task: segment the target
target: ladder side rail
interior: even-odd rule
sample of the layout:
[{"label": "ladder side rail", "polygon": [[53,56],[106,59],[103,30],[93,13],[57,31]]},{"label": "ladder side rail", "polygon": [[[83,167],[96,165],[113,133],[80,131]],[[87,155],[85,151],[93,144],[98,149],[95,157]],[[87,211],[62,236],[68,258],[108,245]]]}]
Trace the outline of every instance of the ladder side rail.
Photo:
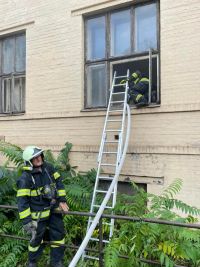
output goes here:
[{"label": "ladder side rail", "polygon": [[[124,104],[122,120],[121,128],[122,130],[120,134],[119,135],[119,142],[117,155],[116,164],[116,168],[118,168],[122,154],[123,144],[123,139],[125,123],[126,113],[126,107],[128,91],[129,87],[128,80],[130,73],[128,68],[127,73],[127,77],[125,89]],[[112,204],[113,206],[114,207],[116,203],[117,193],[117,182],[114,188],[114,192]],[[112,224],[109,235],[109,238],[111,238],[113,234],[114,223],[114,219],[111,219],[111,224]]]},{"label": "ladder side rail", "polygon": [[[107,119],[108,121],[109,112],[111,104],[112,96],[112,95],[114,88],[116,77],[116,72],[115,70],[114,75],[111,88],[110,93],[108,106],[106,114],[105,122],[104,123],[103,134],[106,133]],[[103,143],[103,139],[102,137],[101,148],[100,150],[101,154],[99,152],[99,156],[100,158],[103,150],[104,141]]]},{"label": "ladder side rail", "polygon": [[110,198],[115,185],[117,183],[118,179],[118,177],[122,168],[125,158],[128,146],[129,139],[130,135],[131,122],[130,113],[130,109],[128,104],[126,104],[127,111],[128,117],[128,123],[126,139],[123,152],[119,166],[113,180],[107,193],[95,217],[82,243],[74,257],[69,265],[69,267],[75,267],[84,252],[85,249],[99,221]]},{"label": "ladder side rail", "polygon": [[[92,199],[90,210],[90,213],[94,212],[93,211],[93,207],[95,200],[96,194],[96,190],[98,186],[99,179],[98,178],[100,173],[101,167],[101,163],[102,157],[100,160],[99,158],[97,171],[96,178],[94,188]],[[89,220],[92,218],[90,216],[88,222],[89,224]]]},{"label": "ladder side rail", "polygon": [[129,85],[128,80],[130,73],[129,68],[127,71],[127,79],[126,84],[125,95],[124,100],[125,102],[123,110],[122,123],[122,130],[120,134],[119,147],[118,154],[119,158],[118,159],[118,164],[117,164],[118,166],[121,159],[123,147],[123,138],[125,125],[126,111],[127,95],[128,95]]},{"label": "ladder side rail", "polygon": [[[123,113],[122,117],[121,128],[122,130],[119,135],[119,140],[117,153],[116,162],[116,168],[115,172],[116,172],[119,165],[122,154],[121,154],[123,146],[123,139],[124,127],[124,123],[126,115],[126,110],[127,96],[129,87],[128,83],[129,75],[129,69],[127,70],[126,81],[125,89],[124,102]],[[114,207],[116,203],[117,193],[117,182],[114,187],[114,192],[112,202],[112,206]],[[109,236],[109,240],[111,238],[113,234],[114,222],[116,220],[112,219],[111,220],[111,224]]]},{"label": "ladder side rail", "polygon": [[[109,102],[108,106],[105,120],[104,125],[102,137],[101,142],[98,158],[98,165],[96,178],[95,183],[93,194],[92,201],[90,209],[90,212],[93,212],[93,207],[95,200],[96,194],[96,190],[98,185],[99,179],[98,179],[101,167],[102,156],[104,145],[106,138],[106,130],[107,120],[109,115],[110,103],[112,98],[112,94],[115,82],[116,76],[116,70],[114,73],[110,95]],[[88,221],[88,226],[89,224],[89,219]]]}]

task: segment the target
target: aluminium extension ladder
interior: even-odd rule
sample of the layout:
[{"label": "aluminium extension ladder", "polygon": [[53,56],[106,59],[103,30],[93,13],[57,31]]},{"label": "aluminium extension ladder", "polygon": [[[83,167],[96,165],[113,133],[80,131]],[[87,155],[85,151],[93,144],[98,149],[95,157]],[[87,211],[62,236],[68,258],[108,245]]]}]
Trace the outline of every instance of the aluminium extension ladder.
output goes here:
[{"label": "aluminium extension ladder", "polygon": [[[126,110],[128,90],[129,89],[128,85],[129,71],[128,69],[126,76],[116,76],[116,71],[114,74],[107,111],[104,126],[101,142],[98,159],[98,166],[96,178],[90,211],[92,213],[96,213],[98,210],[104,197],[108,191],[110,185],[113,179],[120,162],[122,155],[124,143],[124,135],[126,124]],[[103,230],[106,229],[106,237],[103,236],[103,240],[102,240],[104,244],[108,243],[113,234],[114,223],[114,219],[103,219]],[[105,208],[105,211],[111,211],[115,207],[117,194],[117,182],[113,190],[109,201]],[[82,259],[99,260],[99,258],[88,253],[84,252],[82,258]],[[98,237],[93,235],[89,240],[91,245],[100,241]],[[89,217],[88,223],[87,230],[88,231],[93,221],[93,217]],[[119,83],[123,78],[126,82],[125,81],[123,85]],[[114,137],[116,139],[110,139]]]}]

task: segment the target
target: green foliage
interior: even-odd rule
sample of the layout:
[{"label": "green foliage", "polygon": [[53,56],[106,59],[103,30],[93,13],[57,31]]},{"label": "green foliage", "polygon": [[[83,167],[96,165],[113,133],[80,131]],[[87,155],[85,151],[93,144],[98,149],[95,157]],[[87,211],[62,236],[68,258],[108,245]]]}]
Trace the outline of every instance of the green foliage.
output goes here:
[{"label": "green foliage", "polygon": [[77,166],[71,166],[69,156],[70,152],[72,148],[72,144],[67,142],[66,141],[64,148],[62,148],[57,157],[55,157],[51,150],[49,150],[45,151],[45,158],[46,160],[54,165],[56,169],[58,169],[61,174],[63,178],[68,179],[76,175],[76,170]]},{"label": "green foliage", "polygon": [[82,174],[76,171],[77,166],[71,166],[69,156],[73,144],[67,142],[64,147],[59,153],[56,158],[50,150],[45,151],[45,159],[49,162],[53,164],[63,178],[64,186],[65,184],[65,189],[67,194],[66,198],[71,210],[88,210],[90,206],[90,203],[96,175],[96,171],[93,169],[89,171],[85,174]]},{"label": "green foliage", "polygon": [[170,185],[166,188],[160,196],[152,195],[150,194],[148,195],[150,200],[151,210],[155,212],[159,212],[166,209],[169,210],[175,208],[181,211],[181,212],[195,216],[196,216],[200,215],[200,209],[195,208],[197,207],[192,207],[188,205],[180,200],[176,199],[174,199],[174,197],[181,189],[182,184],[182,180],[181,179],[177,179]]},{"label": "green foliage", "polygon": [[[184,265],[194,267],[200,266],[200,232],[197,230],[190,230],[185,228],[140,222],[117,221],[113,238],[105,250],[105,267],[131,266],[138,267],[147,267],[152,265],[139,261],[141,258],[158,261],[165,267],[171,267],[175,265]],[[121,195],[116,206],[115,212],[123,215],[136,216],[142,218],[156,218],[188,223],[193,223],[197,222],[196,216],[200,216],[200,211],[197,207],[192,207],[180,200],[176,199],[176,194],[181,190],[182,182],[179,178],[171,184],[160,196],[148,194],[133,184],[134,189],[136,192],[133,196]],[[77,210],[88,211],[90,205],[96,174],[96,170],[91,170],[83,174],[79,173],[76,166],[71,166],[69,157],[72,146],[70,143],[66,143],[64,147],[56,156],[49,150],[45,152],[45,158],[55,166],[62,176],[67,194],[66,199],[71,210]],[[9,159],[4,166],[0,166],[4,173],[4,177],[0,181],[0,204],[16,205],[16,181],[21,172],[21,167],[23,163],[22,156],[22,148],[5,142],[0,142],[0,152]],[[0,238],[0,267],[6,267],[15,266],[22,267],[26,266],[27,258],[27,243],[23,241],[5,238]],[[65,216],[64,221],[65,227],[67,231],[66,238],[68,245],[75,245],[79,246],[85,234],[87,222],[87,217]],[[17,212],[12,210],[0,210],[0,233],[11,234],[18,236],[23,236],[22,226],[18,218]],[[47,247],[39,264],[39,267],[46,266],[49,260],[49,247]],[[74,251],[66,250],[65,261],[67,267],[74,254]],[[84,263],[80,262],[79,266],[83,267],[92,266],[96,267],[99,264],[89,261]],[[129,258],[121,258],[120,255],[127,255]],[[15,164],[16,168],[13,169],[8,166]],[[184,217],[179,215],[181,212],[187,214]]]},{"label": "green foliage", "polygon": [[116,267],[118,266],[119,256],[119,252],[120,240],[117,238],[113,240],[107,247],[105,251],[105,258],[106,266],[112,267]]},{"label": "green foliage", "polygon": [[[139,259],[148,259],[160,262],[162,266],[169,267],[173,267],[175,264],[189,266],[200,266],[200,231],[186,228],[141,222],[127,222],[123,221],[116,224],[115,232],[112,241],[106,249],[105,257],[106,267],[117,267],[121,266],[121,259],[118,255],[128,255],[129,257],[124,266],[149,266],[151,265],[139,261]],[[137,193],[133,196],[129,196],[123,195],[119,197],[115,212],[132,216],[136,216],[142,218],[157,218],[165,220],[169,220],[187,223],[194,223],[198,221],[193,215],[199,215],[200,211],[198,208],[192,207],[179,200],[175,199],[175,195],[180,191],[183,182],[178,178],[159,196],[147,193],[142,189],[137,188],[136,185],[132,185],[137,189]],[[186,213],[185,217],[180,216],[178,211]]]},{"label": "green foliage", "polygon": [[[12,239],[4,238],[0,238],[0,267],[15,266],[13,267],[18,266],[18,263],[23,262],[22,259],[25,259],[25,253],[27,249],[27,245],[24,241]],[[8,211],[2,214],[0,214],[0,220],[1,226],[0,233],[4,233],[5,234],[23,236],[23,233],[21,227],[21,223],[20,221],[16,219],[17,213],[10,210],[8,210]],[[24,258],[22,255],[24,252]]]},{"label": "green foliage", "polygon": [[22,148],[21,148],[18,146],[7,142],[1,141],[0,142],[0,152],[6,157],[7,157],[9,161],[13,163],[18,167],[23,164],[22,154],[23,152]]}]

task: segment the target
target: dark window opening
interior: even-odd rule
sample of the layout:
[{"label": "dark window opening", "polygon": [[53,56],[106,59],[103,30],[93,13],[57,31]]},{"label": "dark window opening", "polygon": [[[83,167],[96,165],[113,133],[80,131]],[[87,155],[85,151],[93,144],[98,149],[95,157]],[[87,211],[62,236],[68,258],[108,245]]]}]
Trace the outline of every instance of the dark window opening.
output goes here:
[{"label": "dark window opening", "polygon": [[[118,181],[118,193],[130,195],[134,195],[136,192],[134,188],[131,183],[132,182]],[[99,186],[102,190],[108,190],[110,185],[110,182],[108,181],[100,181]],[[143,189],[146,193],[147,191],[147,184],[139,183],[137,183],[137,185],[138,187]]]},{"label": "dark window opening", "polygon": [[[115,71],[116,71],[118,77],[119,76],[126,75],[128,68],[130,72],[130,74],[137,70],[141,71],[142,76],[147,78],[150,79],[149,74],[149,60],[148,58],[146,59],[141,59],[124,62],[113,63],[113,76]],[[157,69],[158,59],[157,57],[153,57],[152,60],[151,83],[151,88],[150,93],[151,91],[151,96],[150,103],[153,104],[159,103],[159,93],[158,89],[159,81],[158,73]],[[117,87],[119,88],[115,88],[115,92],[118,92],[123,91],[123,87]]]}]

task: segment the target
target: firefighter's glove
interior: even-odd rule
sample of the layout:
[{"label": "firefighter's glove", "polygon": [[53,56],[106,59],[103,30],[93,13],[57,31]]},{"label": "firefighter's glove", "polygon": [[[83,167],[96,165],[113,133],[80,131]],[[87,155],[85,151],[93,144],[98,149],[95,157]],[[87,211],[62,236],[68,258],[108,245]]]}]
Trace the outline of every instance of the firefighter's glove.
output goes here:
[{"label": "firefighter's glove", "polygon": [[36,221],[32,221],[28,223],[23,226],[24,232],[33,237],[33,235],[35,235],[37,228],[37,222]]}]

